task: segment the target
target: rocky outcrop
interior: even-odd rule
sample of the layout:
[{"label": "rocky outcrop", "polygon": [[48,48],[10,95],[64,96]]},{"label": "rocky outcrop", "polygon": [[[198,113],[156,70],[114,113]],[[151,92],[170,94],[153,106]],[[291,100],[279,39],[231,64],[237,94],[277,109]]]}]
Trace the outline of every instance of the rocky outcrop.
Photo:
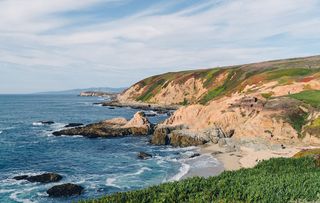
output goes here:
[{"label": "rocky outcrop", "polygon": [[84,188],[82,186],[70,183],[65,183],[67,184],[58,185],[54,186],[47,190],[47,195],[48,193],[49,197],[66,197],[68,196],[79,195],[83,192]]},{"label": "rocky outcrop", "polygon": [[87,125],[83,127],[79,127],[61,130],[52,133],[56,136],[65,135],[81,135],[90,138],[103,137],[108,138],[125,136],[129,135],[140,136],[144,136],[153,133],[153,124],[151,124],[145,116],[143,112],[137,112],[132,119],[128,121],[124,118],[116,118],[104,121],[97,123]]},{"label": "rocky outcrop", "polygon": [[[113,107],[117,107],[121,108],[125,107],[129,107],[133,109],[137,109],[145,111],[151,111],[155,112],[159,114],[169,114],[173,111],[178,109],[181,106],[179,105],[166,105],[152,104],[140,102],[132,102],[134,101],[128,102],[124,102],[116,100],[114,100],[112,101],[97,103],[98,104],[102,104],[102,106]],[[150,114],[146,116],[153,116],[156,114]]]},{"label": "rocky outcrop", "polygon": [[18,180],[26,180],[30,182],[34,182],[45,183],[56,182],[60,181],[62,178],[62,176],[58,174],[54,173],[46,173],[42,174],[33,176],[24,175],[18,176],[13,177],[13,179]]},{"label": "rocky outcrop", "polygon": [[137,156],[139,159],[145,159],[152,158],[152,155],[148,153],[143,152],[139,152]]},{"label": "rocky outcrop", "polygon": [[157,145],[171,145],[176,147],[180,147],[195,146],[204,144],[208,142],[208,139],[204,139],[206,138],[200,136],[196,133],[187,130],[185,126],[181,125],[177,125],[179,126],[160,126],[156,128],[154,133],[151,139],[151,143]]},{"label": "rocky outcrop", "polygon": [[188,129],[188,127],[184,125],[159,125],[155,130],[153,135],[151,139],[151,143],[157,145],[171,145],[177,147],[182,147],[202,145],[210,142],[217,145],[219,141],[226,138],[230,138],[234,135],[234,130],[224,131],[218,127],[209,128],[203,131],[195,131]]}]

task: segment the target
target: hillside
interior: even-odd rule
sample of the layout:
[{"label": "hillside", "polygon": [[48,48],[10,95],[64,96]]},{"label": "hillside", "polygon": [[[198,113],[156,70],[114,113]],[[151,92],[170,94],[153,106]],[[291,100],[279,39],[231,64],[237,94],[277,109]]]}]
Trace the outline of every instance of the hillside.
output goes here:
[{"label": "hillside", "polygon": [[258,137],[277,143],[294,144],[320,144],[320,56],[312,56],[314,57],[298,58],[272,61],[227,67],[170,73],[150,77],[135,84],[121,94],[118,98],[120,102],[125,103],[136,102],[153,103],[165,105],[176,104],[184,105],[161,125],[168,126],[185,125],[189,132],[196,132],[198,137],[205,137],[211,129],[217,129],[236,138],[249,137],[253,138]]},{"label": "hillside", "polygon": [[305,89],[320,89],[320,56],[313,56],[315,57],[300,58],[272,61],[227,67],[199,70],[195,70],[167,73],[150,77],[138,82],[128,89],[119,97],[120,101],[138,101],[151,103],[170,104],[196,104],[194,103],[206,104],[210,101],[217,98],[235,93],[250,94],[257,93],[264,97],[285,95],[289,93],[294,93],[299,92]]}]

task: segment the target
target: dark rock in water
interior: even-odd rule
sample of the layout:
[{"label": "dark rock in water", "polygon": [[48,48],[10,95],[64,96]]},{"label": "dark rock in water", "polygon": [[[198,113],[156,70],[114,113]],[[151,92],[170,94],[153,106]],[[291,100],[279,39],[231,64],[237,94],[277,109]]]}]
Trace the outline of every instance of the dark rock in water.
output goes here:
[{"label": "dark rock in water", "polygon": [[82,186],[73,184],[71,183],[65,183],[67,184],[58,185],[54,186],[51,188],[47,190],[47,195],[48,193],[49,197],[64,197],[76,195],[80,195],[83,192],[84,188]]},{"label": "dark rock in water", "polygon": [[139,152],[137,156],[139,159],[147,159],[152,157],[152,155],[144,152]]},{"label": "dark rock in water", "polygon": [[188,158],[192,158],[197,157],[201,155],[200,153],[196,153],[192,155]]},{"label": "dark rock in water", "polygon": [[19,175],[21,176],[17,176],[13,177],[13,179],[18,180],[23,180],[27,178],[29,176],[27,175]]},{"label": "dark rock in water", "polygon": [[39,123],[44,124],[50,125],[55,123],[54,122],[54,121],[39,121]]},{"label": "dark rock in water", "polygon": [[70,123],[67,125],[63,127],[76,127],[81,126],[84,124],[80,123]]},{"label": "dark rock in water", "polygon": [[126,136],[130,135],[139,136],[145,136],[153,133],[153,124],[149,122],[144,113],[142,112],[137,112],[132,119],[128,121],[124,118],[116,118],[104,121],[97,123],[91,124],[81,127],[77,127],[53,132],[53,135],[57,136],[64,135],[71,135],[69,136],[77,135],[81,135],[90,138],[103,137],[108,138]]},{"label": "dark rock in water", "polygon": [[61,180],[62,178],[62,176],[58,174],[54,173],[46,173],[42,174],[33,176],[23,175],[13,177],[13,179],[18,180],[26,180],[30,182],[37,182],[44,183],[57,182]]},{"label": "dark rock in water", "polygon": [[37,182],[44,183],[57,182],[61,180],[62,178],[62,176],[58,174],[54,173],[45,173],[43,174],[34,176],[30,176],[25,179],[29,181],[30,182]]},{"label": "dark rock in water", "polygon": [[108,107],[108,109],[116,109],[113,107]]}]

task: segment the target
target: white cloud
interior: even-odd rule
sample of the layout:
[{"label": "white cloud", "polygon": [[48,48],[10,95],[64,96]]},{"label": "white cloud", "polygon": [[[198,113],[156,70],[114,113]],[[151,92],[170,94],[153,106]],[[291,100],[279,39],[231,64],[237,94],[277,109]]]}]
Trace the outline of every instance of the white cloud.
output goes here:
[{"label": "white cloud", "polygon": [[[23,67],[25,65],[36,70],[40,68],[48,70],[48,74],[53,70],[68,73],[75,68],[81,74],[105,74],[108,80],[108,74],[112,71],[112,77],[127,78],[118,83],[105,81],[105,86],[123,86],[151,74],[188,68],[208,67],[250,62],[268,59],[290,57],[311,54],[315,54],[313,50],[306,50],[305,45],[296,42],[305,39],[320,39],[320,6],[317,0],[264,0],[210,1],[181,11],[165,14],[158,14],[170,4],[153,7],[119,19],[109,20],[100,19],[98,23],[93,23],[89,25],[76,26],[71,29],[68,28],[82,19],[63,17],[58,13],[79,10],[106,1],[98,0],[88,0],[84,1],[70,0],[59,0],[55,1],[33,0],[26,1],[12,0],[0,1],[0,63],[13,63]],[[282,44],[268,39],[283,33],[286,37]],[[67,26],[63,32],[54,32],[56,29]],[[94,85],[99,85],[96,80],[90,79]]]}]

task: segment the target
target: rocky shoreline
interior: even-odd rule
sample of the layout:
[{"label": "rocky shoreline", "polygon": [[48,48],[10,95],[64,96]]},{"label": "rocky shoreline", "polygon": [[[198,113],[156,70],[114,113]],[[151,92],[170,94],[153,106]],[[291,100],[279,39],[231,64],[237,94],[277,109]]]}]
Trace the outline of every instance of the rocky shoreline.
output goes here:
[{"label": "rocky shoreline", "polygon": [[116,100],[111,100],[113,101],[108,101],[96,103],[94,104],[99,104],[103,106],[110,107],[114,107],[123,108],[128,107],[134,109],[142,110],[147,111],[154,111],[160,114],[170,114],[174,111],[181,107],[180,105],[165,105],[153,104],[138,102],[128,102],[126,103],[120,102]]}]

